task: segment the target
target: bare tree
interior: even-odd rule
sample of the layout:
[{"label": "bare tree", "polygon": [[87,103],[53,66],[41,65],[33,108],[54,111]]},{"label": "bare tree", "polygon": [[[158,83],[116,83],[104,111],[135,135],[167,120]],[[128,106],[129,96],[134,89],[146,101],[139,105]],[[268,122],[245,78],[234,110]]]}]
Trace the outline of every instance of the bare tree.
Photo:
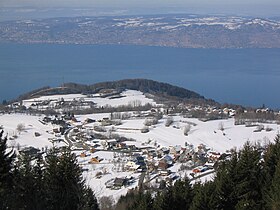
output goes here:
[{"label": "bare tree", "polygon": [[148,133],[149,131],[149,127],[148,126],[144,126],[141,130],[141,133]]},{"label": "bare tree", "polygon": [[220,122],[218,126],[218,130],[224,131],[224,123],[222,122]]},{"label": "bare tree", "polygon": [[145,119],[144,124],[146,126],[156,125],[158,123],[158,119],[157,118],[154,118],[150,119]]},{"label": "bare tree", "polygon": [[134,101],[130,101],[129,104],[131,107],[140,107],[142,104],[143,103],[139,100],[132,100]]},{"label": "bare tree", "polygon": [[121,119],[124,120],[129,119],[131,117],[131,113],[125,112],[123,114],[122,112]]},{"label": "bare tree", "polygon": [[16,130],[17,130],[19,134],[23,131],[25,130],[25,125],[23,123],[19,123],[17,126]]},{"label": "bare tree", "polygon": [[192,125],[188,124],[184,127],[184,135],[186,135],[186,137],[191,129],[191,126]]},{"label": "bare tree", "polygon": [[166,119],[165,126],[168,127],[174,122],[173,117],[169,117]]}]

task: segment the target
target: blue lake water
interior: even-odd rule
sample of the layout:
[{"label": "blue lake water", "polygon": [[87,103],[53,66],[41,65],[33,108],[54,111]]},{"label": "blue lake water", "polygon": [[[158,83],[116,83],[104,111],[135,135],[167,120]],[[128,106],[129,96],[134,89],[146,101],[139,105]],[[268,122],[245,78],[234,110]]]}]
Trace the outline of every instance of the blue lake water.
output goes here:
[{"label": "blue lake water", "polygon": [[43,44],[33,45],[11,44],[0,44],[0,101],[12,99],[25,92],[44,86],[56,86],[66,82],[73,82],[85,84],[129,78],[145,78],[174,84],[197,92],[207,98],[211,98],[222,103],[233,103],[245,105],[260,106],[264,104],[272,108],[280,108],[280,96],[279,92],[280,76],[280,49],[186,49],[162,47],[132,46],[106,45],[51,45]]}]

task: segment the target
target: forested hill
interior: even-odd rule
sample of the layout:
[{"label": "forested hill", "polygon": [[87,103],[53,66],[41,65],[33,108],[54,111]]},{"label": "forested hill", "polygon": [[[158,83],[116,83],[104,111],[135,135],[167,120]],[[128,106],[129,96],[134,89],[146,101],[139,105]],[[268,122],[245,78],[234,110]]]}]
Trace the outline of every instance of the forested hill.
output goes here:
[{"label": "forested hill", "polygon": [[141,91],[145,93],[158,94],[162,94],[166,96],[174,96],[183,99],[192,99],[190,98],[197,99],[204,99],[204,97],[195,92],[176,86],[165,83],[144,79],[128,79],[124,80],[110,82],[106,82],[98,83],[92,86],[95,89],[111,88],[114,89],[121,88],[128,89],[137,90]]},{"label": "forested hill", "polygon": [[97,93],[102,90],[107,89],[112,89],[123,90],[125,89],[138,90],[145,93],[149,93],[154,95],[163,97],[176,99],[180,100],[187,99],[193,99],[206,100],[204,97],[197,93],[186,89],[165,83],[155,81],[146,79],[126,79],[124,80],[114,81],[97,83],[92,85],[87,85],[72,83],[67,83],[62,85],[62,87],[53,88],[47,87],[38,89],[20,96],[17,100],[21,100],[42,95],[67,94],[75,94],[79,93],[86,94],[90,94]]}]

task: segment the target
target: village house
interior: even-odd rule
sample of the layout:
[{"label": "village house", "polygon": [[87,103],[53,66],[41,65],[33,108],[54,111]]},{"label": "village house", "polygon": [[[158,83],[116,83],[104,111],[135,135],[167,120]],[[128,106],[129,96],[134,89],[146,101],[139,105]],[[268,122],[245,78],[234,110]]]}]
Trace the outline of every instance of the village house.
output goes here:
[{"label": "village house", "polygon": [[127,179],[125,178],[117,178],[119,177],[115,178],[113,187],[117,189],[121,188],[121,187],[126,185],[127,183]]}]

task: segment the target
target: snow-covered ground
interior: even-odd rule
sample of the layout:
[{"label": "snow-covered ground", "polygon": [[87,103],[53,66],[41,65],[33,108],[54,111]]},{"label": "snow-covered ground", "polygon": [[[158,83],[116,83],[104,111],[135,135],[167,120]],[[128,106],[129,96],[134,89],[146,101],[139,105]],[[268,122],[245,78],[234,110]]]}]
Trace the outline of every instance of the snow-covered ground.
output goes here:
[{"label": "snow-covered ground", "polygon": [[[200,144],[204,144],[216,151],[221,152],[225,152],[225,151],[235,147],[238,149],[242,147],[246,141],[255,142],[266,143],[270,140],[273,140],[279,131],[279,125],[273,124],[264,125],[273,129],[272,131],[268,132],[264,130],[260,132],[253,132],[257,127],[245,127],[244,125],[234,126],[234,119],[232,118],[225,120],[219,120],[204,122],[199,121],[198,119],[188,118],[184,118],[180,116],[176,116],[172,125],[168,127],[165,126],[165,118],[161,119],[157,125],[153,126],[148,133],[143,133],[139,130],[131,130],[129,131],[117,130],[118,133],[126,137],[133,138],[142,143],[146,142],[150,139],[155,141],[162,146],[177,145],[185,145],[185,142],[192,144],[196,147]],[[135,129],[144,127],[145,118],[140,120],[125,120],[121,126],[117,126],[116,128],[130,128]],[[183,128],[189,123],[194,123],[197,125],[192,127],[187,137],[183,133]],[[224,126],[224,132],[218,129],[221,122]]]},{"label": "snow-covered ground", "polygon": [[[164,126],[168,116],[164,115],[156,125],[149,126],[149,133],[141,133],[141,129],[144,127],[145,118],[131,118],[127,120],[122,120],[122,125],[114,125],[113,133],[125,137],[136,140],[124,142],[128,145],[133,144],[139,148],[148,146],[153,147],[166,147],[180,145],[184,147],[186,143],[192,144],[196,149],[198,145],[203,144],[212,150],[222,153],[232,148],[240,149],[247,140],[254,143],[266,144],[274,139],[279,132],[280,126],[276,124],[263,124],[265,128],[270,127],[271,131],[263,130],[255,133],[256,127],[246,127],[243,125],[234,125],[234,118],[204,122],[194,118],[187,118],[177,115],[173,116],[174,122],[168,127]],[[112,196],[116,199],[125,194],[129,189],[137,186],[140,174],[130,171],[123,171],[119,169],[130,160],[125,155],[121,156],[111,151],[99,151],[95,152],[76,150],[75,152],[78,158],[78,162],[84,170],[83,175],[88,185],[92,187],[98,198],[105,196]],[[53,131],[54,126],[49,123],[45,123],[42,121],[45,116],[41,115],[33,116],[25,114],[2,114],[0,117],[0,125],[8,136],[8,146],[16,149],[31,146],[40,149],[55,146],[64,146],[68,143],[63,135],[55,134]],[[127,90],[121,94],[125,97],[112,99],[95,96],[89,96],[78,94],[67,95],[45,96],[38,98],[24,101],[23,104],[28,107],[33,103],[44,101],[44,100],[57,101],[63,97],[64,101],[81,100],[91,100],[99,106],[103,106],[108,105],[113,106],[126,105],[134,101],[140,101],[142,104],[151,103],[155,105],[155,102],[138,91]],[[95,125],[100,125],[100,120],[110,117],[110,113],[104,113],[100,114],[92,114],[75,116],[78,122],[70,122],[74,125],[83,125],[85,129],[93,129]],[[128,187],[123,187],[113,190],[106,187],[105,183],[112,181],[115,177],[134,177],[135,181]],[[176,163],[170,170],[174,173],[178,173],[183,177],[186,172],[188,176],[192,171],[179,171],[180,165]],[[200,178],[201,181],[209,180],[213,177],[212,173]],[[84,125],[82,123],[88,118],[96,120],[96,122]],[[93,157],[101,161],[97,164],[90,164],[89,162]],[[191,125],[188,135],[184,135],[184,127]],[[108,131],[113,125],[105,126]],[[81,157],[82,152],[86,153],[86,157]],[[61,138],[62,142],[53,141]],[[96,176],[101,172],[103,176]],[[19,124],[23,125],[21,130]],[[224,129],[220,130],[222,124]]]},{"label": "snow-covered ground", "polygon": [[[38,116],[34,116],[23,114],[6,114],[4,115],[0,115],[0,124],[3,128],[8,137],[9,137],[8,146],[15,147],[20,146],[21,148],[24,147],[32,146],[36,148],[41,149],[46,147],[50,148],[54,145],[49,141],[55,137],[52,131],[52,126],[47,126],[38,121],[43,117]],[[19,124],[22,124],[24,128],[20,132],[17,128]],[[54,146],[61,146],[66,145],[62,142],[57,145],[56,143]],[[35,137],[35,132],[39,133],[41,136]]]},{"label": "snow-covered ground", "polygon": [[26,100],[23,100],[22,104],[28,108],[32,106],[33,105],[36,109],[36,105],[37,103],[41,103],[44,101],[49,101],[49,105],[42,106],[42,108],[45,107],[49,106],[49,107],[60,101],[70,102],[75,101],[87,102],[91,102],[95,103],[97,107],[107,106],[116,107],[123,105],[144,105],[149,103],[153,105],[157,105],[156,104],[153,100],[146,97],[141,91],[131,90],[126,90],[121,93],[119,98],[103,97],[99,94],[87,95],[79,94],[57,95],[43,96]]}]

